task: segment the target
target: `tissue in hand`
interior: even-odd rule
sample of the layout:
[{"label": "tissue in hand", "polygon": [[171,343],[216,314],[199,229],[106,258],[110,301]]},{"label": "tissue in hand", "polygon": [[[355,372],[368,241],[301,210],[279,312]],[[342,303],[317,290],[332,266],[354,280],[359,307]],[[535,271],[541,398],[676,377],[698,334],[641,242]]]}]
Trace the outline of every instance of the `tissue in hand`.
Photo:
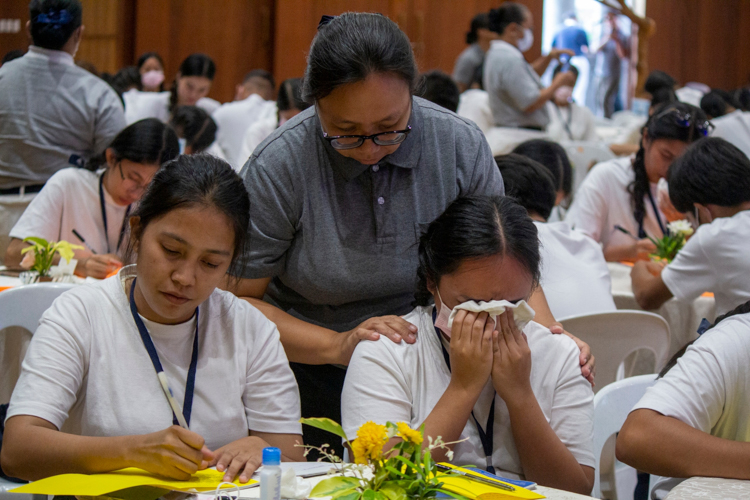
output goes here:
[{"label": "tissue in hand", "polygon": [[523,299],[515,304],[505,300],[496,301],[484,302],[467,301],[454,307],[449,317],[448,324],[448,328],[452,327],[453,322],[456,315],[459,310],[465,310],[473,312],[487,312],[492,320],[497,324],[497,317],[505,312],[506,308],[512,311],[515,322],[519,332],[534,318],[535,312]]}]

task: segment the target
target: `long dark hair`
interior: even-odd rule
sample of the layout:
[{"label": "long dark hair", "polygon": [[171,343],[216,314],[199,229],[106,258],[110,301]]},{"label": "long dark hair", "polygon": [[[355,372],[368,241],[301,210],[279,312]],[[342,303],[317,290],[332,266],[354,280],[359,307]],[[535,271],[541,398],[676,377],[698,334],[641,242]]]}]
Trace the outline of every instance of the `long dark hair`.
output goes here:
[{"label": "long dark hair", "polygon": [[437,286],[442,276],[452,273],[466,260],[499,255],[508,255],[519,261],[533,279],[534,287],[540,280],[540,259],[539,242],[536,227],[524,208],[508,197],[471,196],[457,199],[430,225],[420,239],[418,253],[417,290],[414,297],[417,305],[424,306],[431,302],[432,296],[428,286]]},{"label": "long dark hair", "polygon": [[[139,90],[142,90],[142,86],[140,78],[140,71],[142,67],[149,58],[154,58],[158,61],[161,66],[163,71],[165,67],[164,62],[161,56],[156,52],[145,52],[139,57],[137,61],[136,66],[139,72],[139,77],[138,86]],[[164,91],[164,83],[162,82],[159,87],[159,91]]]},{"label": "long dark hair", "polygon": [[178,101],[177,85],[179,77],[197,76],[207,78],[213,82],[216,70],[215,62],[207,55],[200,53],[195,53],[190,55],[180,64],[179,70],[179,76],[175,78],[170,89],[169,111],[172,113],[177,105]]},{"label": "long dark hair", "polygon": [[367,13],[344,13],[319,28],[309,50],[308,62],[303,83],[302,98],[311,104],[327,96],[339,86],[365,80],[371,73],[391,73],[404,80],[413,94],[417,85],[418,71],[410,41],[397,24],[381,14]]},{"label": "long dark hair", "polygon": [[528,10],[525,6],[511,1],[507,1],[495,9],[490,10],[489,15],[489,23],[488,28],[492,31],[502,35],[508,25],[515,23],[521,25],[525,20]]},{"label": "long dark hair", "polygon": [[[680,102],[666,103],[656,109],[643,128],[646,137],[653,141],[661,139],[675,139],[689,144],[703,137],[706,131],[702,128],[707,120],[705,113],[697,107]],[[632,165],[635,173],[635,179],[628,187],[633,208],[633,214],[638,226],[642,226],[645,215],[645,198],[650,191],[650,183],[645,165],[645,152],[642,136],[640,146]],[[689,118],[685,124],[685,117]]]},{"label": "long dark hair", "polygon": [[52,50],[61,50],[68,41],[75,30],[82,25],[82,6],[79,0],[32,0],[29,5],[30,25],[31,34],[34,45],[40,47]]},{"label": "long dark hair", "polygon": [[196,106],[178,106],[173,113],[170,123],[175,130],[179,132],[182,137],[191,148],[193,154],[201,152],[207,148],[215,141],[217,130],[217,125],[210,115],[204,110]]},{"label": "long dark hair", "polygon": [[176,209],[194,205],[213,206],[230,220],[234,234],[234,249],[229,270],[230,275],[238,275],[241,269],[248,229],[250,204],[248,194],[242,180],[228,163],[210,155],[201,154],[197,155],[181,155],[158,171],[149,185],[132,216],[139,218],[130,241],[128,252],[128,257],[133,256],[135,245],[151,222]]},{"label": "long dark hair", "polygon": [[470,29],[466,34],[466,43],[469,45],[476,43],[478,40],[478,29],[489,29],[489,15],[486,13],[480,13],[473,17],[471,22]]},{"label": "long dark hair", "polygon": [[[179,153],[179,144],[177,136],[172,127],[155,118],[149,118],[135,122],[121,131],[107,148],[113,150],[116,162],[125,159],[136,163],[160,165],[175,158]],[[96,170],[106,164],[106,150],[99,155],[93,158],[85,165],[88,170]]]}]

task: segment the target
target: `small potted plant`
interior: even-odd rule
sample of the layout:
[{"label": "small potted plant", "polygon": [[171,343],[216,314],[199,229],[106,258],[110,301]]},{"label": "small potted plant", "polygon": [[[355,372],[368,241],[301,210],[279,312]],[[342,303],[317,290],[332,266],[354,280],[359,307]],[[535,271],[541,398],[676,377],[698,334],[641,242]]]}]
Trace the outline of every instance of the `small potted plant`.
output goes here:
[{"label": "small potted plant", "polygon": [[47,281],[52,281],[53,277],[51,271],[55,255],[59,254],[61,261],[65,261],[65,267],[75,267],[74,254],[74,249],[82,249],[82,246],[72,244],[63,240],[56,242],[49,242],[43,238],[33,237],[27,237],[23,241],[31,245],[25,248],[21,252],[24,257],[21,266],[30,270],[25,273],[21,273],[21,278],[24,283],[31,283]]},{"label": "small potted plant", "polygon": [[668,264],[673,260],[684,245],[688,237],[693,234],[694,230],[687,220],[679,220],[668,223],[666,234],[660,239],[649,238],[656,246],[656,252],[652,253],[650,256],[653,261]]}]

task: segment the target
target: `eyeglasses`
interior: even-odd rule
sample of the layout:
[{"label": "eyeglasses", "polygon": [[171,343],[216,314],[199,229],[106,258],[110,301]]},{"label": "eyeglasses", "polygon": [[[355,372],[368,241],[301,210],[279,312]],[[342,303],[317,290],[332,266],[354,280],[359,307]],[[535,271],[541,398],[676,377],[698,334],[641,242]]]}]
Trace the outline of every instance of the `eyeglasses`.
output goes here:
[{"label": "eyeglasses", "polygon": [[142,180],[133,178],[130,174],[126,177],[124,174],[122,166],[122,162],[118,162],[118,167],[121,177],[123,181],[127,181],[135,185],[135,191],[141,191],[145,190],[148,184],[148,180],[144,183]]},{"label": "eyeglasses", "polygon": [[676,108],[672,107],[663,111],[655,116],[652,120],[656,121],[663,117],[670,115],[674,115],[677,124],[684,128],[688,128],[694,125],[696,130],[697,130],[704,136],[708,136],[715,126],[710,121],[706,120],[702,122],[695,122],[693,116],[689,113],[684,113]]},{"label": "eyeglasses", "polygon": [[350,135],[330,136],[324,131],[323,138],[328,141],[334,149],[341,150],[346,150],[360,147],[368,139],[372,140],[376,145],[383,146],[390,146],[402,143],[411,131],[412,127],[408,124],[406,129],[386,132],[370,135]]}]

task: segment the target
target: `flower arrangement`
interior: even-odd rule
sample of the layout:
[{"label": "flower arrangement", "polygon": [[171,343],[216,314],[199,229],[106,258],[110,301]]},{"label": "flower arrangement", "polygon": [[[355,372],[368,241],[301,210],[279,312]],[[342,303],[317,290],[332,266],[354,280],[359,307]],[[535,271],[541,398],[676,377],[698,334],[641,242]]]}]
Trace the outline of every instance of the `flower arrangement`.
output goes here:
[{"label": "flower arrangement", "polygon": [[671,262],[684,245],[688,237],[693,234],[694,230],[687,220],[679,220],[668,223],[667,227],[667,233],[659,240],[649,237],[656,247],[656,252],[649,256],[655,261],[659,261],[667,263]]},{"label": "flower arrangement", "polygon": [[49,242],[43,238],[33,237],[27,237],[22,241],[32,244],[20,251],[22,255],[26,254],[21,265],[37,273],[38,277],[47,277],[52,266],[55,254],[59,254],[61,259],[69,263],[74,257],[74,249],[82,249],[83,247],[79,245],[75,245],[63,240],[56,242],[53,241]]},{"label": "flower arrangement", "polygon": [[[350,443],[341,426],[330,419],[318,418],[301,419],[304,424],[330,432],[342,438],[353,453],[353,464],[345,464],[324,445],[319,448],[307,447],[307,452],[314,448],[321,453],[322,458],[338,464],[343,475],[328,478],[317,484],[311,493],[311,497],[330,497],[340,500],[400,500],[433,498],[439,493],[458,499],[466,498],[443,488],[439,477],[437,464],[432,458],[431,451],[438,448],[447,449],[446,454],[452,460],[452,451],[446,448],[449,443],[443,442],[441,438],[431,439],[425,448],[423,431],[412,429],[408,424],[387,422],[384,426],[369,421],[361,426],[354,441]],[[387,452],[383,452],[384,445],[393,437],[398,437],[402,440]]]}]

